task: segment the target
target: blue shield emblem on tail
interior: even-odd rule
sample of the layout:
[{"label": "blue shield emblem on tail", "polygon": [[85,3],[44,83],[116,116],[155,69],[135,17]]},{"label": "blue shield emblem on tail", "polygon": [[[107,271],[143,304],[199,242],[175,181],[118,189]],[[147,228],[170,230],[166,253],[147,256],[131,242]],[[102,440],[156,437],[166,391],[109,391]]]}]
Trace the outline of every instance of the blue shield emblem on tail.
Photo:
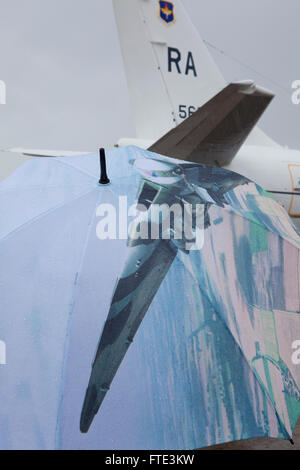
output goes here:
[{"label": "blue shield emblem on tail", "polygon": [[175,18],[174,13],[174,7],[173,3],[165,1],[159,1],[160,7],[160,17],[167,23],[169,23],[173,22]]}]

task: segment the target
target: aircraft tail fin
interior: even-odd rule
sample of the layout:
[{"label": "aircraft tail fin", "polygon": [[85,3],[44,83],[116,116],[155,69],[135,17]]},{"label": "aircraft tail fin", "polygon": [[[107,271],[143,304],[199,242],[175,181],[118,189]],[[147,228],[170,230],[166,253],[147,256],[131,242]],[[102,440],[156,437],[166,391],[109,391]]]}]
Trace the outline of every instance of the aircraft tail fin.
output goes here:
[{"label": "aircraft tail fin", "polygon": [[113,0],[121,47],[124,60],[135,124],[138,138],[156,140],[169,130],[182,122],[191,113],[201,106],[225,86],[225,81],[208,52],[196,29],[189,18],[180,1],[166,2],[160,2],[156,0]]},{"label": "aircraft tail fin", "polygon": [[[170,130],[178,125],[195,111],[202,106],[226,86],[226,82],[185,10],[180,0],[165,1],[153,0],[113,0],[113,2],[132,106],[133,115],[138,139],[148,140],[154,142]],[[257,129],[251,136],[251,144],[272,145],[272,141]]]}]

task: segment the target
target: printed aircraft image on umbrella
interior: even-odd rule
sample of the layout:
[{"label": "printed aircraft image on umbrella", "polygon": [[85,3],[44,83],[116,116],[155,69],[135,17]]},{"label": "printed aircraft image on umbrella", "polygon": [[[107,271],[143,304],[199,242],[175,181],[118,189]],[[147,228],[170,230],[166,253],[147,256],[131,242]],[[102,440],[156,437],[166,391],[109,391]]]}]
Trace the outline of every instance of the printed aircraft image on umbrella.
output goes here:
[{"label": "printed aircraft image on umbrella", "polygon": [[[87,432],[109,389],[112,381],[155,295],[179,251],[183,254],[183,262],[188,261],[186,257],[189,253],[185,246],[191,239],[182,238],[178,240],[174,236],[176,221],[175,215],[173,230],[166,237],[163,231],[163,218],[159,218],[159,230],[160,238],[155,240],[143,239],[133,233],[129,236],[128,243],[130,250],[122,273],[115,288],[109,312],[99,342],[82,410],[80,424],[81,432]],[[194,208],[192,220],[192,233],[195,233],[196,205],[204,207],[202,229],[211,227],[209,211],[212,206],[217,206],[222,210],[234,206],[232,199],[226,197],[227,192],[232,194],[236,188],[253,184],[246,178],[223,169],[199,164],[170,163],[156,158],[131,160],[135,169],[141,176],[141,183],[138,191],[137,206],[143,205],[144,215],[135,226],[141,234],[141,224],[145,223],[149,231],[152,220],[151,209],[157,203],[160,207],[166,203],[170,207],[179,202],[184,213],[184,205],[188,204]],[[270,354],[259,355],[259,344],[255,342],[257,354],[252,360],[251,365],[259,377],[260,369],[257,364],[261,360],[271,376],[280,374],[283,391],[293,401],[300,404],[300,390],[290,371],[282,359],[276,360]],[[276,335],[276,327],[268,331],[268,341],[272,344],[272,334]],[[255,216],[251,213],[252,223],[259,223],[258,210]],[[237,315],[234,321],[240,327]],[[274,364],[277,369],[271,373]]]},{"label": "printed aircraft image on umbrella", "polygon": [[[82,412],[80,428],[82,432],[87,432],[95,415],[98,411],[123,358],[135,335],[157,291],[179,250],[188,253],[186,246],[196,244],[196,239],[192,240],[192,234],[197,229],[205,229],[210,225],[209,216],[209,208],[213,203],[223,207],[227,203],[225,195],[239,185],[248,184],[249,180],[242,176],[219,168],[196,164],[176,164],[148,158],[136,160],[133,165],[142,178],[137,201],[138,207],[143,206],[146,214],[136,227],[141,234],[141,225],[145,223],[149,236],[153,222],[153,204],[161,207],[165,204],[170,208],[179,203],[182,216],[188,204],[191,209],[191,222],[190,239],[186,238],[182,225],[184,221],[180,216],[180,236],[176,238],[176,213],[172,225],[166,224],[167,234],[163,229],[164,221],[160,217],[158,231],[159,239],[143,239],[136,233],[132,233],[128,240],[128,245],[131,250],[115,290],[110,309],[101,337],[95,358]],[[202,226],[197,227],[196,206],[204,208]],[[170,223],[170,212],[166,216]]]}]

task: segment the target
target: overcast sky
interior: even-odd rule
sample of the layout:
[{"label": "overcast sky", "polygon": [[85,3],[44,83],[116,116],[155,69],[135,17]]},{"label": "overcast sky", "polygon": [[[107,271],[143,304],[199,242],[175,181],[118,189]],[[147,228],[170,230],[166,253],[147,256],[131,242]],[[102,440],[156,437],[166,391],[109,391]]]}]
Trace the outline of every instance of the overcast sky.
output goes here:
[{"label": "overcast sky", "polygon": [[[0,79],[5,81],[7,86],[7,105],[0,105],[0,147],[22,146],[29,148],[84,150],[94,150],[102,145],[113,144],[121,137],[135,136],[130,110],[130,104],[111,0],[0,0]],[[215,50],[210,50],[227,81],[252,78],[261,85],[271,89],[276,93],[276,98],[261,121],[261,127],[271,136],[281,144],[300,149],[300,107],[291,103],[291,82],[300,78],[300,0],[193,0],[182,0],[201,36],[214,45],[260,73],[260,75]]]}]

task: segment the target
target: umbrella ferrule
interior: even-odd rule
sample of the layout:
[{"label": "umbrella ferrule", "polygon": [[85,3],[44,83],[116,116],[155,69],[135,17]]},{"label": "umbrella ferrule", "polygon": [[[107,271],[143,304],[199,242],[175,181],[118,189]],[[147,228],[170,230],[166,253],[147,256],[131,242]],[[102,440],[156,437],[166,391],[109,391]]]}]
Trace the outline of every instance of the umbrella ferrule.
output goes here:
[{"label": "umbrella ferrule", "polygon": [[107,175],[106,164],[106,160],[104,147],[99,150],[100,162],[100,177],[99,184],[104,185],[106,185],[110,183],[110,181]]}]

